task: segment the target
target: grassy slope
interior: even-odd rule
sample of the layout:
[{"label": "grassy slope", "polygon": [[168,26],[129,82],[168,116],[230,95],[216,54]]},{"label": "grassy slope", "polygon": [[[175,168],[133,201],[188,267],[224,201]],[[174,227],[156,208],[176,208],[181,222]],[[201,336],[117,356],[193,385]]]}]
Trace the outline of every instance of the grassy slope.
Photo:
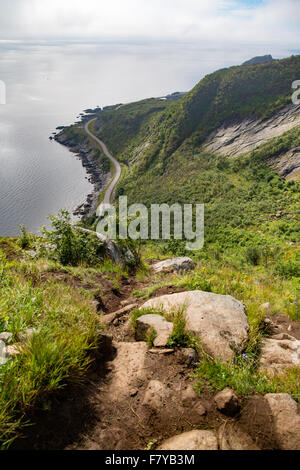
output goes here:
[{"label": "grassy slope", "polygon": [[[221,389],[228,384],[242,394],[257,391],[286,391],[299,399],[299,370],[293,371],[282,379],[276,379],[272,385],[257,375],[257,364],[264,314],[260,308],[261,303],[271,302],[271,314],[286,314],[299,321],[300,260],[299,239],[300,228],[299,215],[299,183],[286,181],[268,167],[268,160],[293,146],[299,146],[300,128],[296,128],[262,146],[253,152],[233,160],[203,153],[201,143],[206,136],[223,122],[248,117],[266,118],[291,101],[291,83],[300,77],[300,56],[281,61],[250,67],[234,67],[216,72],[206,77],[185,97],[154,117],[147,127],[145,122],[133,140],[121,142],[115,149],[117,157],[131,162],[142,148],[141,143],[151,141],[150,145],[139,154],[139,158],[123,175],[118,187],[118,193],[127,195],[130,202],[153,203],[205,203],[205,246],[201,252],[191,254],[199,263],[195,272],[182,278],[174,279],[170,283],[189,289],[201,289],[223,294],[230,294],[242,301],[246,306],[250,325],[250,340],[246,351],[249,359],[239,357],[233,367],[222,366],[216,362],[205,361],[199,371],[199,388],[206,379],[214,388]],[[172,242],[144,244],[144,255],[149,258],[186,254],[182,242]],[[118,140],[118,132],[106,130],[99,133],[112,149],[113,142]],[[160,286],[152,285],[144,292],[136,294],[146,296]],[[114,122],[123,121],[123,116],[114,111]]]},{"label": "grassy slope", "polygon": [[[7,332],[13,333],[9,345],[21,344],[21,352],[0,367],[0,448],[6,448],[19,434],[31,413],[38,409],[51,409],[51,395],[68,385],[80,383],[85,377],[89,364],[94,358],[93,351],[99,344],[99,334],[102,329],[99,315],[96,311],[94,295],[99,292],[99,281],[102,275],[117,285],[119,276],[126,274],[117,266],[112,266],[110,262],[102,259],[100,264],[90,267],[80,264],[76,268],[70,265],[66,266],[44,255],[31,259],[21,247],[21,239],[0,239],[0,333]],[[25,333],[28,328],[34,328],[36,334],[24,340],[20,335]],[[30,236],[30,244],[39,243],[39,239]]]},{"label": "grassy slope", "polygon": [[[206,203],[206,242],[225,248],[236,245],[263,244],[273,244],[298,240],[299,226],[296,215],[299,210],[299,184],[285,181],[267,166],[268,159],[294,146],[299,145],[300,129],[296,128],[239,159],[232,160],[204,153],[201,148],[201,139],[225,120],[241,118],[248,116],[267,117],[290,101],[292,81],[300,76],[300,56],[251,67],[234,67],[218,71],[206,77],[189,93],[179,101],[169,104],[165,112],[144,113],[152,101],[146,100],[102,113],[103,124],[98,133],[121,160],[132,161],[139,155],[138,161],[128,169],[124,168],[121,180],[118,186],[118,194],[127,194],[129,202],[154,203]],[[141,143],[148,141],[152,143],[141,152]],[[280,218],[274,217],[281,210]]]}]

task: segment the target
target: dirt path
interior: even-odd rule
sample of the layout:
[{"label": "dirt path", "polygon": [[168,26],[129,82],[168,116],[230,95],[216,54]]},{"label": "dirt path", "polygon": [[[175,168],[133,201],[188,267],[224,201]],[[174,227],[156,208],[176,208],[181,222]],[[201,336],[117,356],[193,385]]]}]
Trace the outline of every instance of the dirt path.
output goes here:
[{"label": "dirt path", "polygon": [[[64,389],[60,395],[54,398],[48,410],[42,409],[31,417],[31,421],[37,424],[24,430],[23,438],[15,442],[13,449],[66,449],[129,450],[144,449],[152,443],[153,448],[165,439],[179,433],[199,428],[207,429],[218,428],[222,422],[216,410],[211,406],[213,394],[204,393],[200,401],[196,397],[183,403],[181,398],[193,381],[191,377],[193,370],[181,350],[165,355],[150,352],[146,342],[136,342],[130,323],[130,310],[107,326],[103,333],[113,335],[112,347],[104,351],[100,349],[96,353],[96,358],[83,385],[75,388],[71,387]],[[132,296],[132,290],[145,288],[145,284],[133,280],[124,280],[119,293],[113,294],[110,281],[106,280],[104,297],[107,307],[103,316],[103,322],[112,313],[122,308],[133,300],[143,304],[143,299],[137,299]],[[164,288],[157,291],[156,295],[173,292],[175,288]],[[206,407],[207,411],[204,415],[201,406]],[[87,283],[85,288],[94,288]],[[65,282],[74,282],[71,278]]]},{"label": "dirt path", "polygon": [[108,157],[111,162],[113,166],[113,177],[111,181],[105,191],[103,199],[97,209],[97,214],[101,217],[103,210],[105,204],[112,204],[112,198],[114,189],[121,175],[121,168],[120,164],[116,158],[111,154],[104,143],[96,136],[89,130],[89,125],[96,120],[96,118],[87,122],[84,127],[85,131],[101,148],[104,154]]},{"label": "dirt path", "polygon": [[[99,312],[106,327],[103,331],[102,338],[106,338],[106,348],[100,346],[84,383],[80,386],[66,388],[45,407],[31,417],[31,421],[38,424],[24,429],[24,437],[15,442],[12,449],[37,450],[63,449],[68,450],[141,450],[158,447],[164,440],[185,432],[195,430],[210,430],[217,436],[220,429],[226,428],[226,437],[230,428],[238,425],[239,430],[237,435],[231,434],[232,441],[230,449],[253,449],[253,440],[248,444],[249,437],[241,435],[240,429],[250,431],[253,439],[257,438],[263,448],[270,449],[277,448],[276,439],[270,439],[273,423],[267,428],[258,421],[252,429],[253,412],[252,408],[247,408],[249,400],[240,398],[241,409],[246,411],[231,418],[219,412],[214,399],[215,393],[205,385],[199,399],[192,387],[196,380],[194,376],[194,364],[190,359],[190,352],[184,348],[174,349],[165,354],[149,348],[144,341],[136,341],[131,325],[131,309],[125,310],[119,316],[114,314],[134,303],[140,305],[146,301],[133,295],[134,291],[146,288],[150,278],[139,282],[135,277],[121,279],[119,291],[114,291],[112,281],[103,276],[82,280],[73,278],[63,272],[48,274],[68,283],[73,283],[86,290],[95,290],[95,282],[101,286],[101,297],[95,296],[95,301],[99,302]],[[153,293],[155,297],[176,292],[178,288],[170,285],[161,288]],[[263,402],[260,396],[260,402],[255,401],[255,407]],[[279,317],[277,322],[283,322],[284,318]],[[262,436],[258,435],[257,425]]]}]

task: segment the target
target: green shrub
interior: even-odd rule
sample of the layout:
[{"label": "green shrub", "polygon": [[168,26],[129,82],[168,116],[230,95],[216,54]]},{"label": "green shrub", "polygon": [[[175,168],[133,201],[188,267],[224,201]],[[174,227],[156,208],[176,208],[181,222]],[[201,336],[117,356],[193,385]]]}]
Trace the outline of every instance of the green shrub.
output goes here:
[{"label": "green shrub", "polygon": [[191,334],[186,331],[186,323],[184,315],[184,308],[172,316],[173,325],[174,325],[173,331],[167,344],[172,347],[188,347],[192,346],[193,341],[192,340]]},{"label": "green shrub", "polygon": [[247,247],[245,251],[245,257],[247,262],[255,266],[257,266],[259,263],[261,259],[261,251],[259,247]]},{"label": "green shrub", "polygon": [[32,243],[32,238],[28,232],[27,228],[25,226],[21,225],[20,226],[20,230],[19,243],[22,249],[27,249],[31,247]]},{"label": "green shrub", "polygon": [[300,279],[300,265],[299,261],[295,260],[284,261],[280,260],[276,263],[275,270],[275,274],[276,274],[284,278],[291,279],[294,277],[299,277]]},{"label": "green shrub", "polygon": [[105,249],[95,234],[87,234],[72,227],[69,213],[65,210],[61,210],[58,215],[58,217],[51,215],[50,217],[52,230],[50,231],[45,228],[43,228],[42,232],[47,241],[54,246],[52,253],[52,257],[64,265],[69,265],[76,266],[80,264],[89,265],[94,265],[99,263],[105,257]]}]

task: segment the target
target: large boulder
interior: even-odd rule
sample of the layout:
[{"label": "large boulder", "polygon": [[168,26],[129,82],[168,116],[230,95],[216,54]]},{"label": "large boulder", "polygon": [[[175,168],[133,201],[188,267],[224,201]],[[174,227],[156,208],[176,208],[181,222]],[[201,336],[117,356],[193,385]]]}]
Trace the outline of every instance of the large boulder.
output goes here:
[{"label": "large boulder", "polygon": [[241,302],[228,295],[221,295],[198,290],[166,295],[151,299],[144,304],[141,308],[149,308],[162,309],[168,312],[183,309],[186,321],[186,329],[191,332],[195,333],[200,339],[203,346],[211,356],[227,361],[232,359],[235,352],[241,351],[247,339],[247,335],[249,327],[244,307]]},{"label": "large boulder", "polygon": [[176,257],[178,258],[174,258],[165,260],[155,263],[152,267],[155,273],[163,272],[167,273],[176,271],[177,272],[186,272],[186,271],[194,269],[195,265],[195,264],[191,258],[187,257]]},{"label": "large boulder", "polygon": [[269,374],[272,375],[284,372],[286,369],[300,365],[300,341],[288,335],[278,335],[278,338],[290,338],[288,339],[280,339],[268,338],[263,340],[262,344],[260,362],[260,370]]},{"label": "large boulder", "polygon": [[276,436],[279,448],[282,450],[300,450],[300,420],[299,405],[295,402],[290,395],[283,393],[279,394],[268,394],[264,397],[271,411]]},{"label": "large boulder", "polygon": [[145,314],[136,319],[135,337],[137,341],[145,341],[151,329],[155,329],[156,335],[153,344],[156,347],[163,347],[167,345],[173,330],[173,323],[167,321],[163,316],[155,314]]},{"label": "large boulder", "polygon": [[195,430],[172,437],[163,442],[158,448],[158,450],[218,450],[218,444],[217,439],[215,435],[212,431],[202,430]]}]

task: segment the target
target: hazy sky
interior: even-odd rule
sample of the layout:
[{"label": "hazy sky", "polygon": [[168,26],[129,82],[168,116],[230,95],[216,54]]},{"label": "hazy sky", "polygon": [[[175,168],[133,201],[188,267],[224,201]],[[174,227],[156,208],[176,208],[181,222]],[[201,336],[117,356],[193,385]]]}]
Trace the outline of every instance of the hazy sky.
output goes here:
[{"label": "hazy sky", "polygon": [[265,45],[270,50],[295,51],[300,43],[300,0],[83,0],[0,0],[0,40],[45,39],[69,39],[82,41],[101,40],[158,41],[164,40],[177,41],[201,41],[206,47],[221,44],[225,48],[231,44]]}]

